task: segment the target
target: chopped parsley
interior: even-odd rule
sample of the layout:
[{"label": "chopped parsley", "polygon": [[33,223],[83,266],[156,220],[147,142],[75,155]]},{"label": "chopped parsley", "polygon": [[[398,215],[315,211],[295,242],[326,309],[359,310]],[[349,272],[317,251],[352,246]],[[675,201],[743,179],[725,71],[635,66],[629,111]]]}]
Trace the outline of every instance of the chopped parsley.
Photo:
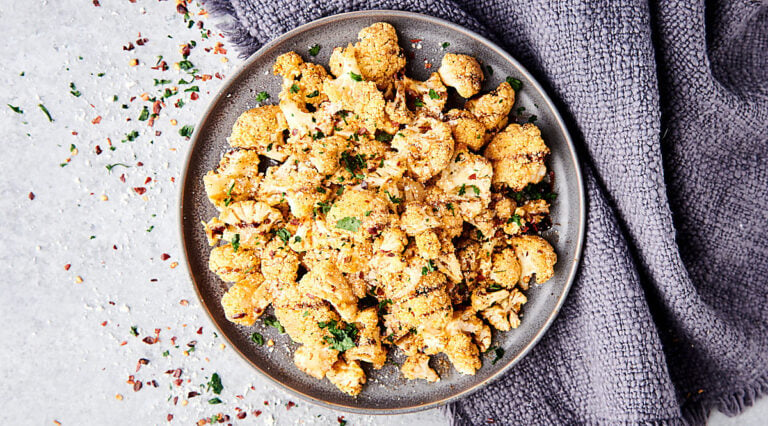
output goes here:
[{"label": "chopped parsley", "polygon": [[76,97],[80,97],[81,96],[81,92],[78,90],[77,89],[74,82],[71,82],[70,85],[69,84],[71,90],[70,91],[71,94]]},{"label": "chopped parsley", "polygon": [[287,244],[291,236],[291,234],[287,229],[283,228],[280,229],[276,231],[276,236],[282,240],[283,242]]},{"label": "chopped parsley", "polygon": [[207,390],[211,391],[215,394],[220,395],[223,389],[220,377],[217,373],[213,373],[207,385]]},{"label": "chopped parsley", "polygon": [[116,167],[121,166],[127,168],[131,167],[122,163],[115,163],[113,164],[108,164],[105,166],[107,170],[111,173],[112,169]]},{"label": "chopped parsley", "polygon": [[290,93],[298,93],[298,92],[300,89],[298,85],[296,84],[292,84],[292,86],[290,88]]},{"label": "chopped parsley", "polygon": [[538,117],[535,115],[531,115],[528,120],[528,123],[535,123]]},{"label": "chopped parsley", "polygon": [[381,132],[376,132],[375,139],[376,141],[385,142],[391,142],[394,136],[388,133],[379,131]]},{"label": "chopped parsley", "polygon": [[8,107],[13,111],[18,114],[23,114],[23,110],[20,108],[16,106],[10,105],[12,104],[7,104]]},{"label": "chopped parsley", "polygon": [[134,336],[138,336],[139,333],[138,332],[137,326],[131,326],[130,329],[130,334]]},{"label": "chopped parsley", "polygon": [[507,223],[515,223],[518,227],[522,227],[521,218],[519,215],[515,214],[510,218],[508,219]]},{"label": "chopped parsley", "polygon": [[121,143],[131,142],[138,138],[140,136],[139,135],[138,131],[134,130],[125,135],[125,138],[121,140]]},{"label": "chopped parsley", "polygon": [[442,49],[447,49],[450,45],[450,43],[448,42],[443,42],[441,45]]},{"label": "chopped parsley", "polygon": [[[153,79],[154,81],[154,86],[170,84],[173,82],[171,80],[163,79]],[[179,82],[179,84],[188,84],[188,82],[187,82],[182,79]]]},{"label": "chopped parsley", "polygon": [[224,200],[224,206],[229,206],[233,201],[233,197],[232,199],[231,193],[235,185],[235,182],[232,182],[232,183],[226,192],[226,196],[227,196]]},{"label": "chopped parsley", "polygon": [[239,250],[240,244],[240,235],[239,233],[235,233],[231,241],[231,244],[233,248],[233,251],[236,252]]},{"label": "chopped parsley", "polygon": [[46,116],[50,123],[54,121],[50,113],[46,107],[42,104],[38,104],[38,106]]},{"label": "chopped parsley", "polygon": [[400,204],[403,200],[403,198],[399,198],[390,194],[388,190],[383,191],[385,192],[389,199],[393,204]]},{"label": "chopped parsley", "polygon": [[505,353],[504,349],[500,347],[496,347],[495,349],[494,347],[495,357],[492,363],[494,365],[503,357]]},{"label": "chopped parsley", "polygon": [[490,65],[486,65],[486,69],[489,75],[493,75],[494,71],[492,67]]},{"label": "chopped parsley", "polygon": [[266,91],[262,91],[258,93],[255,98],[257,102],[261,102],[265,101],[270,98],[270,96]]},{"label": "chopped parsley", "polygon": [[275,328],[281,333],[285,333],[285,329],[284,328],[276,318],[272,317],[268,317],[264,319],[264,324]]},{"label": "chopped parsley", "polygon": [[521,90],[523,86],[523,83],[518,79],[511,77],[507,77],[506,80],[509,85],[517,92]]},{"label": "chopped parsley", "polygon": [[255,332],[250,335],[250,340],[255,343],[261,346],[264,344],[264,339],[262,335],[259,333]]},{"label": "chopped parsley", "polygon": [[319,96],[319,91],[317,90],[314,91],[306,95],[307,98],[313,98]]},{"label": "chopped parsley", "polygon": [[351,79],[358,82],[363,80],[362,76],[351,71],[349,73]]},{"label": "chopped parsley", "polygon": [[188,60],[182,60],[184,61],[180,61],[178,64],[181,69],[186,71],[191,69],[194,68],[194,64]]},{"label": "chopped parsley", "polygon": [[318,202],[317,205],[321,213],[326,214],[330,211],[331,207],[332,207],[331,204],[324,202]]},{"label": "chopped parsley", "polygon": [[432,272],[436,270],[435,266],[432,260],[429,260],[426,266],[422,267],[421,274],[423,276],[427,275],[430,272]]},{"label": "chopped parsley", "polygon": [[494,292],[499,291],[503,289],[499,284],[494,283],[485,288],[489,292]]},{"label": "chopped parsley", "polygon": [[184,90],[184,92],[199,92],[199,87],[195,85],[196,86],[192,86]]},{"label": "chopped parsley", "polygon": [[430,89],[429,92],[429,97],[432,99],[440,99],[440,95],[433,89]]},{"label": "chopped parsley", "polygon": [[350,173],[357,179],[363,179],[365,178],[364,174],[358,173],[358,171],[364,171],[367,167],[366,161],[364,155],[360,154],[351,155],[349,151],[342,152],[342,155],[340,161],[341,165]]},{"label": "chopped parsley", "polygon": [[354,233],[358,232],[359,228],[361,224],[361,221],[355,217],[350,216],[340,219],[336,224],[336,228],[346,230]]},{"label": "chopped parsley", "polygon": [[148,106],[143,106],[143,108],[138,118],[139,121],[146,121],[149,117],[149,111],[147,107]]},{"label": "chopped parsley", "polygon": [[459,190],[458,193],[459,196],[465,195],[466,191],[466,184],[462,184],[462,185]]},{"label": "chopped parsley", "polygon": [[222,402],[222,400],[220,398],[216,397],[211,399],[210,400],[209,398],[208,403],[212,405],[221,404]]},{"label": "chopped parsley", "polygon": [[194,130],[194,126],[190,125],[185,125],[179,130],[179,134],[184,137],[189,137],[193,134]]},{"label": "chopped parsley", "polygon": [[394,302],[390,299],[384,299],[378,302],[378,308],[380,311],[386,309],[386,306],[391,304]]},{"label": "chopped parsley", "polygon": [[316,56],[319,52],[321,50],[321,46],[318,44],[316,44],[309,48],[309,55],[312,56]]},{"label": "chopped parsley", "polygon": [[347,323],[343,328],[339,326],[339,322],[335,320],[331,320],[326,322],[319,322],[318,325],[321,328],[327,328],[332,336],[324,336],[325,341],[330,344],[330,348],[343,352],[356,346],[355,340],[357,337],[358,331],[356,327],[352,324]]},{"label": "chopped parsley", "polygon": [[414,106],[417,107],[424,107],[425,104],[424,103],[421,99],[416,99],[414,102]]}]

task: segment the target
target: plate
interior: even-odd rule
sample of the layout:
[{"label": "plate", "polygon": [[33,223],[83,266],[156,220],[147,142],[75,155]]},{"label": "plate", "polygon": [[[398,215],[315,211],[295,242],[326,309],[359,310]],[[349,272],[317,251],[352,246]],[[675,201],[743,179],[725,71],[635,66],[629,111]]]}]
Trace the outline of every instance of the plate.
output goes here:
[{"label": "plate", "polygon": [[[390,414],[416,411],[434,407],[468,394],[499,377],[523,357],[539,340],[553,321],[564,301],[575,275],[581,253],[585,222],[584,188],[574,147],[561,117],[541,87],[521,65],[499,47],[481,36],[450,22],[424,15],[398,11],[367,11],[341,14],[317,20],[297,28],[264,46],[250,57],[228,80],[212,102],[196,128],[187,162],[180,198],[181,233],[189,270],[201,303],[230,345],[259,373],[301,398],[338,410],[369,414]],[[438,383],[403,379],[396,364],[388,364],[378,371],[367,368],[368,382],[359,396],[346,396],[326,380],[319,381],[299,371],[291,360],[296,346],[287,335],[280,335],[273,327],[266,327],[259,321],[252,327],[242,327],[227,321],[219,301],[227,286],[208,269],[209,248],[201,224],[219,213],[206,198],[202,177],[216,167],[223,153],[228,150],[227,137],[240,113],[256,106],[255,95],[262,90],[270,93],[272,102],[276,102],[282,80],[271,72],[274,61],[280,54],[293,50],[309,60],[308,48],[316,43],[322,46],[319,54],[311,60],[326,66],[333,47],[355,42],[359,30],[378,21],[388,22],[397,29],[401,45],[409,55],[407,75],[423,80],[437,69],[445,52],[464,53],[474,56],[493,69],[493,74],[487,72],[483,90],[495,89],[508,75],[521,80],[524,88],[518,93],[514,109],[523,106],[527,113],[535,114],[544,139],[552,151],[549,166],[555,173],[555,191],[559,194],[553,205],[551,217],[554,226],[543,235],[553,246],[558,256],[554,277],[546,284],[532,286],[527,293],[529,301],[523,308],[522,323],[519,328],[506,333],[494,332],[493,344],[504,348],[505,355],[493,365],[494,353],[483,356],[483,367],[472,377],[455,372],[445,358],[438,356],[431,362],[442,379]],[[254,330],[275,341],[275,347],[257,346],[248,339]],[[430,70],[425,67],[425,60],[434,65]],[[450,43],[446,50],[441,49],[444,42]]]}]

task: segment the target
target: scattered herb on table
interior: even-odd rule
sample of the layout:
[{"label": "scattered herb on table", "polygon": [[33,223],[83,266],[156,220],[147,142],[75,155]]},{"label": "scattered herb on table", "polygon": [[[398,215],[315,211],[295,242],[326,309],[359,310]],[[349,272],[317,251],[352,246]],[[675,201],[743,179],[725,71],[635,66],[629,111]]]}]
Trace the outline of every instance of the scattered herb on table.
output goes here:
[{"label": "scattered herb on table", "polygon": [[194,126],[190,125],[185,125],[179,130],[179,134],[184,137],[189,137],[193,134],[194,130]]},{"label": "scattered herb on table", "polygon": [[315,56],[318,54],[321,49],[321,46],[318,44],[314,44],[309,50],[309,55],[314,57]]},{"label": "scattered herb on table", "polygon": [[11,105],[12,104],[7,104],[7,105],[10,109],[16,113],[21,114],[23,114],[23,110],[19,107]]},{"label": "scattered herb on table", "polygon": [[211,391],[215,394],[220,395],[223,389],[223,385],[220,377],[217,373],[213,373],[210,379],[207,384],[207,390]]},{"label": "scattered herb on table", "polygon": [[78,91],[74,82],[71,82],[69,86],[71,90],[70,91],[71,94],[76,97],[80,97],[81,96],[81,92],[79,90]]},{"label": "scattered herb on table", "polygon": [[45,115],[49,121],[49,122],[53,122],[54,120],[51,115],[47,108],[42,104],[38,104],[38,106],[42,111]]}]

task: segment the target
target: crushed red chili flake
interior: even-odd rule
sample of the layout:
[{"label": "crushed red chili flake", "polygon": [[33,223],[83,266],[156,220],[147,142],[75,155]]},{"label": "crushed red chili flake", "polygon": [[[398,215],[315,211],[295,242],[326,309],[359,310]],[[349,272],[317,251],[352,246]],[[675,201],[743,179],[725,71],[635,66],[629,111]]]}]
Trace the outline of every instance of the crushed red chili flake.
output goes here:
[{"label": "crushed red chili flake", "polygon": [[262,413],[262,411],[260,410],[256,410],[252,413],[255,417],[259,417]]},{"label": "crushed red chili flake", "polygon": [[156,380],[155,381],[154,379],[150,382],[152,386],[156,388],[160,386],[159,385]]},{"label": "crushed red chili flake", "polygon": [[176,9],[178,13],[183,15],[188,13],[188,10],[185,4],[181,2],[179,2]]},{"label": "crushed red chili flake", "polygon": [[149,360],[145,358],[140,358],[138,361],[136,369],[136,372],[140,371],[141,365],[145,365],[149,364]]},{"label": "crushed red chili flake", "polygon": [[202,335],[203,331],[203,327],[202,326],[195,332],[199,335]]},{"label": "crushed red chili flake", "polygon": [[102,152],[102,150],[100,146],[98,145],[95,146],[95,151],[96,155],[100,155]]},{"label": "crushed red chili flake", "polygon": [[150,282],[158,282],[158,279],[154,278],[150,279]]},{"label": "crushed red chili flake", "polygon": [[167,421],[169,421],[169,422],[173,420],[174,417],[173,414],[168,414],[167,417]]},{"label": "crushed red chili flake", "polygon": [[103,325],[103,327],[107,325],[108,323],[107,321],[103,321],[101,324],[102,327]]},{"label": "crushed red chili flake", "polygon": [[340,424],[338,425],[346,424],[345,417],[346,416],[340,416],[338,417],[337,418],[337,422]]},{"label": "crushed red chili flake", "polygon": [[198,99],[199,99],[199,95],[197,93],[193,92],[192,92],[190,96],[190,99],[194,101]]},{"label": "crushed red chili flake", "polygon": [[100,3],[99,0],[93,0],[92,2],[95,7],[100,7]]},{"label": "crushed red chili flake", "polygon": [[147,184],[151,182],[152,181],[151,177],[148,177],[146,178],[144,183]]},{"label": "crushed red chili flake", "polygon": [[148,42],[148,39],[146,38],[141,38],[136,40],[136,44],[139,46],[142,46]]},{"label": "crushed red chili flake", "polygon": [[247,413],[243,412],[241,412],[237,414],[237,418],[243,420],[241,419],[245,419],[247,417]]},{"label": "crushed red chili flake", "polygon": [[293,401],[289,401],[286,406],[286,409],[289,410],[296,405]]},{"label": "crushed red chili flake", "polygon": [[144,165],[143,162],[137,162],[137,167],[142,167]]},{"label": "crushed red chili flake", "polygon": [[76,131],[72,131],[71,134],[75,136],[79,135],[78,134],[78,132]]},{"label": "crushed red chili flake", "polygon": [[173,404],[176,405],[177,405],[178,400],[178,396],[175,396],[173,399]]},{"label": "crushed red chili flake", "polygon": [[148,336],[141,340],[145,343],[151,345],[157,343],[157,338],[149,336]]},{"label": "crushed red chili flake", "polygon": [[123,46],[123,50],[126,51],[130,51],[134,49],[135,47],[132,42],[129,42],[129,44],[125,46]]},{"label": "crushed red chili flake", "polygon": [[411,43],[417,43],[422,41],[422,39],[411,39],[411,41],[410,39]]},{"label": "crushed red chili flake", "polygon": [[138,392],[142,387],[143,385],[141,381],[136,381],[133,386],[133,388],[134,392]]},{"label": "crushed red chili flake", "polygon": [[35,194],[33,192],[29,192],[28,196],[29,200],[34,200],[35,198]]},{"label": "crushed red chili flake", "polygon": [[121,176],[119,178],[120,181],[124,183],[126,182],[125,174],[121,174]]},{"label": "crushed red chili flake", "polygon": [[124,346],[127,345],[127,341],[122,341],[120,344],[120,346]]},{"label": "crushed red chili flake", "polygon": [[64,269],[66,270],[64,271],[69,271],[71,267],[71,264],[65,264]]},{"label": "crushed red chili flake", "polygon": [[146,194],[147,189],[143,187],[134,187],[133,190],[139,195],[143,195],[145,192]]},{"label": "crushed red chili flake", "polygon": [[181,386],[183,384],[183,380],[181,379],[177,379],[173,381],[176,386]]},{"label": "crushed red chili flake", "polygon": [[183,299],[179,301],[180,305],[184,306],[188,306],[189,305],[189,301],[187,299]]},{"label": "crushed red chili flake", "polygon": [[201,394],[195,391],[190,391],[187,396],[187,398],[192,398],[200,395]]},{"label": "crushed red chili flake", "polygon": [[101,116],[98,116],[92,120],[92,124],[94,124],[95,125],[100,123],[102,118]]}]

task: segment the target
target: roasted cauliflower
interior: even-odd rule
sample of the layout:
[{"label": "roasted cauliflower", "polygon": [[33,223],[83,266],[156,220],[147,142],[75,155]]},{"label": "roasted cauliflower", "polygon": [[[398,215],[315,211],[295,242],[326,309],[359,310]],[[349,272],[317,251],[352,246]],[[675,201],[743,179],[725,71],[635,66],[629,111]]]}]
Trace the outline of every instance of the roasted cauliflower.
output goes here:
[{"label": "roasted cauliflower", "polygon": [[470,98],[480,91],[484,77],[482,68],[476,59],[468,55],[458,54],[446,53],[443,58],[438,72],[440,77],[445,85],[456,89],[459,95],[465,98]]}]

